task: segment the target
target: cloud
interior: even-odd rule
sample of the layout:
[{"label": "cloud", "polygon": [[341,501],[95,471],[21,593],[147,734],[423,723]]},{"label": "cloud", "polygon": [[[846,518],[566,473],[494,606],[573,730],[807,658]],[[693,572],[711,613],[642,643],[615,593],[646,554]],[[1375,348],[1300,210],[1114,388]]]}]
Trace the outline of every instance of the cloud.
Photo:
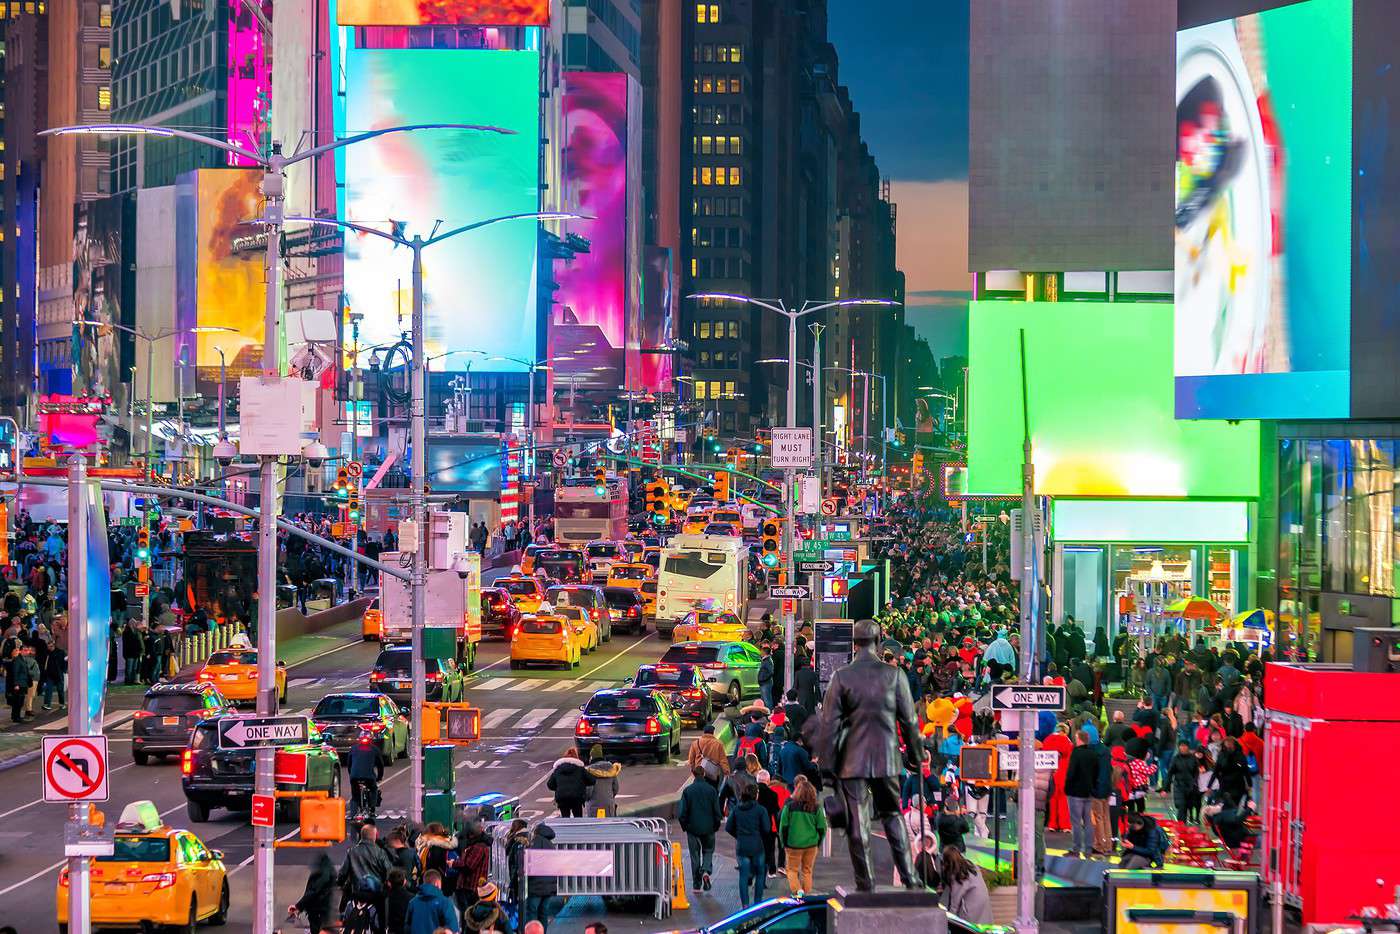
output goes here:
[{"label": "cloud", "polygon": [[906,277],[906,290],[910,299],[921,293],[966,293],[970,288],[971,277],[967,270],[968,242],[968,186],[965,179],[942,181],[892,181],[892,197],[898,206],[897,261]]}]

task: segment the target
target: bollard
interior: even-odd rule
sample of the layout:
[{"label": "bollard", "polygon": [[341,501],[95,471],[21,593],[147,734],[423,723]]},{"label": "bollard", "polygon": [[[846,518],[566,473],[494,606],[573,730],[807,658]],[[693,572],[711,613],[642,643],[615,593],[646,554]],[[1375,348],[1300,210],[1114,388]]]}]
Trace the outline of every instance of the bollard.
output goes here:
[{"label": "bollard", "polygon": [[681,848],[679,842],[672,842],[671,847],[672,879],[672,888],[671,907],[672,911],[689,910],[690,906],[686,890],[684,868],[681,853]]}]

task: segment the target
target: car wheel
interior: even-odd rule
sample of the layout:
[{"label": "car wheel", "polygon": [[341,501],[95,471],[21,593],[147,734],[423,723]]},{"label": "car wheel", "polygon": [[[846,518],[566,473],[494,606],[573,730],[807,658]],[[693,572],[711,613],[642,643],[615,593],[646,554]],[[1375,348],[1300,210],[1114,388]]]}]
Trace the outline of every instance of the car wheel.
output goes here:
[{"label": "car wheel", "polygon": [[195,934],[198,925],[197,906],[196,900],[192,897],[190,902],[189,917],[188,922],[180,924],[172,925],[167,929],[174,934]]},{"label": "car wheel", "polygon": [[195,799],[187,799],[187,816],[191,822],[198,823],[203,823],[208,822],[211,808],[208,803]]},{"label": "car wheel", "polygon": [[669,742],[668,745],[664,747],[659,751],[655,753],[655,762],[660,765],[665,765],[669,764],[670,758],[670,753]]},{"label": "car wheel", "polygon": [[212,926],[221,926],[227,923],[230,900],[229,886],[226,878],[222,884],[219,906],[215,914],[208,919],[208,924]]},{"label": "car wheel", "polygon": [[513,659],[511,659],[510,666],[511,670],[519,670],[521,667],[521,663]]},{"label": "car wheel", "polygon": [[145,752],[137,752],[133,751],[133,760],[136,765],[141,766],[146,766],[150,760],[149,754]]},{"label": "car wheel", "polygon": [[730,703],[737,706],[742,702],[742,688],[737,680],[730,683],[727,693],[728,699]]}]

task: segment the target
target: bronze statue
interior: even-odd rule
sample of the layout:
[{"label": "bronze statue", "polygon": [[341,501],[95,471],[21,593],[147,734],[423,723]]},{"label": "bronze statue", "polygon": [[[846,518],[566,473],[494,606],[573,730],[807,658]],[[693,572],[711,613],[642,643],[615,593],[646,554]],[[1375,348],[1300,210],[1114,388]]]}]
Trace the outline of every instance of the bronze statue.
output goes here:
[{"label": "bronze statue", "polygon": [[904,823],[900,811],[900,777],[903,769],[920,770],[923,752],[913,700],[905,675],[899,668],[883,663],[876,653],[881,629],[874,621],[862,620],[854,624],[853,639],[856,649],[853,661],[834,672],[822,706],[822,744],[819,759],[823,771],[834,777],[846,812],[846,830],[857,890],[874,891],[869,850],[871,806],[883,825],[900,879],[906,888],[922,888],[914,875]]}]

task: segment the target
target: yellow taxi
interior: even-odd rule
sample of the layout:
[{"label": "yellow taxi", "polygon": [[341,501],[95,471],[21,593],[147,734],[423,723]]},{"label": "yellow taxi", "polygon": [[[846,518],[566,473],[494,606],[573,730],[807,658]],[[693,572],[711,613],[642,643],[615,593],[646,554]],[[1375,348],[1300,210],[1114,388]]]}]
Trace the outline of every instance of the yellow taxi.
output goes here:
[{"label": "yellow taxi", "polygon": [[496,580],[495,585],[506,590],[511,600],[523,614],[532,614],[538,611],[545,598],[546,587],[538,578],[524,575],[518,576],[513,575]]},{"label": "yellow taxi", "polygon": [[627,587],[638,590],[644,582],[656,576],[656,571],[650,565],[643,563],[618,563],[611,566],[605,586]]},{"label": "yellow taxi", "polygon": [[742,528],[742,515],[739,509],[730,509],[722,508],[713,510],[710,517],[711,523],[728,523],[738,528]]},{"label": "yellow taxi", "polygon": [[510,668],[519,669],[531,664],[551,663],[566,668],[576,667],[580,664],[581,654],[580,644],[568,621],[557,615],[531,615],[523,617],[513,633],[510,646]]},{"label": "yellow taxi", "polygon": [[379,599],[377,596],[365,611],[362,620],[362,639],[366,641],[379,641],[382,636],[382,613]]},{"label": "yellow taxi", "polygon": [[658,545],[647,545],[644,549],[640,561],[652,568],[654,572],[659,572],[662,548]]},{"label": "yellow taxi", "polygon": [[526,546],[521,557],[520,570],[522,575],[530,575],[534,573],[537,557],[540,551],[550,547],[549,545],[532,543]]},{"label": "yellow taxi", "polygon": [[583,654],[589,654],[597,649],[600,639],[600,630],[583,607],[559,606],[553,610],[554,615],[562,617],[568,622]]},{"label": "yellow taxi", "polygon": [[657,610],[659,585],[657,580],[654,578],[643,582],[639,590],[644,602],[643,615],[654,620]]},{"label": "yellow taxi", "polygon": [[[94,857],[91,863],[90,913],[93,927],[170,927],[182,931],[193,931],[199,922],[222,926],[228,919],[229,891],[222,851],[207,847],[196,834],[164,825],[152,801],[137,801],[126,806],[115,829],[113,854]],[[69,888],[68,870],[64,868],[58,877],[56,907],[60,931],[67,931]]]},{"label": "yellow taxi", "polygon": [[693,535],[698,535],[703,533],[705,528],[709,523],[709,513],[706,511],[699,511],[686,516],[682,529],[682,534]]},{"label": "yellow taxi", "polygon": [[745,641],[751,634],[746,624],[734,613],[705,610],[696,610],[684,616],[675,628],[674,641],[725,642]]},{"label": "yellow taxi", "polygon": [[[214,685],[225,698],[234,703],[256,701],[258,670],[258,651],[245,644],[214,652],[197,672],[197,680]],[[287,674],[285,666],[279,663],[276,667],[275,680],[279,700],[285,704],[287,696]]]}]

